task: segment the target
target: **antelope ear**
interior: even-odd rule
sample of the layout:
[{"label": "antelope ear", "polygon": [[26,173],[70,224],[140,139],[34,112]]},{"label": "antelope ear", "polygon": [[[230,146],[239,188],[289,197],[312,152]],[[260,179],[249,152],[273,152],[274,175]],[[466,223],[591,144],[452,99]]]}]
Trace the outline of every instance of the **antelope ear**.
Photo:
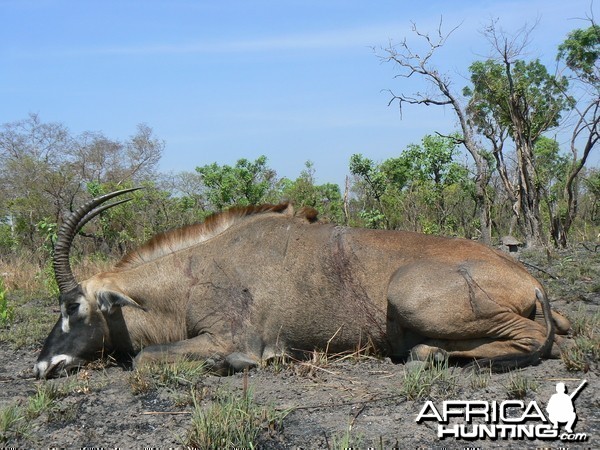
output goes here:
[{"label": "antelope ear", "polygon": [[126,295],[120,292],[104,290],[97,293],[97,300],[99,308],[103,312],[110,314],[113,312],[115,307],[132,306],[141,309],[145,309],[132,299]]}]

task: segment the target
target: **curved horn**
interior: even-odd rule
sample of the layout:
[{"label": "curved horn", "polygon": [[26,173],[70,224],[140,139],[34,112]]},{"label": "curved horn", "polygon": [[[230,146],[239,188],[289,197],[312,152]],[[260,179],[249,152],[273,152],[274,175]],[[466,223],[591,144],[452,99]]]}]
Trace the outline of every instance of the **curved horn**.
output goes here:
[{"label": "curved horn", "polygon": [[56,279],[60,293],[66,293],[77,287],[77,282],[71,270],[69,257],[71,246],[75,236],[82,227],[93,218],[105,210],[112,207],[132,199],[127,199],[102,206],[98,206],[117,196],[140,189],[142,188],[132,188],[113,192],[93,199],[81,206],[67,217],[61,226],[58,233],[56,242],[54,246],[53,265]]}]

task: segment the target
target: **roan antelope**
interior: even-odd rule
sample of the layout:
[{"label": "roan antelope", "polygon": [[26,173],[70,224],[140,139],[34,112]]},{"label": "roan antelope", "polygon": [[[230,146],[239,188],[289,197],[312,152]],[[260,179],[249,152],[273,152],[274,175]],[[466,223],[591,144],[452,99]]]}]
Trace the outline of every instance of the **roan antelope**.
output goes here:
[{"label": "roan antelope", "polygon": [[398,359],[454,358],[483,361],[495,368],[519,367],[535,363],[543,357],[558,356],[560,336],[569,328],[568,320],[552,312],[541,284],[509,256],[474,241],[437,237],[409,232],[349,228],[316,222],[316,212],[308,208],[295,212],[289,204],[236,208],[211,216],[204,222],[161,234],[127,255],[112,269],[77,283],[70,266],[69,254],[73,239],[84,224],[113,204],[103,203],[132,189],[107,194],[81,206],[63,223],[57,239],[53,263],[60,292],[60,317],[47,339],[34,369],[37,378],[53,377],[109,351],[121,359],[135,357],[135,362],[187,357],[206,361],[216,371],[244,370],[277,355],[327,349],[334,353],[355,349],[368,342],[382,354]]}]

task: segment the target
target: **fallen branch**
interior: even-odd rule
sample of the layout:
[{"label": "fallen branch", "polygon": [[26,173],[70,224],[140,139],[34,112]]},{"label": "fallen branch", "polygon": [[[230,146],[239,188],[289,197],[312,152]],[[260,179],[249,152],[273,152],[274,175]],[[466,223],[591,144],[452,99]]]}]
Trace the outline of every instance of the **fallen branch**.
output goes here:
[{"label": "fallen branch", "polygon": [[[407,400],[400,394],[396,394],[388,396],[377,397],[366,400],[358,400],[349,402],[345,402],[337,404],[329,403],[330,404],[309,405],[305,405],[288,408],[283,409],[275,407],[274,409],[277,411],[300,410],[311,409],[334,408],[341,408],[347,406],[359,405],[363,405],[363,408],[358,412],[360,413],[364,407],[368,404],[386,400],[399,399],[403,402]],[[267,406],[265,405],[258,405],[261,406]]]},{"label": "fallen branch", "polygon": [[559,280],[559,277],[558,277],[539,267],[527,262],[520,260],[521,263],[526,266],[537,270],[541,272],[546,274],[552,278],[556,280]]},{"label": "fallen branch", "polygon": [[546,381],[579,381],[582,379],[580,378],[566,378],[562,377],[560,378],[545,378]]},{"label": "fallen branch", "polygon": [[357,411],[349,425],[348,430],[350,431],[354,425],[355,422],[359,415],[363,412],[366,407],[366,404],[363,404],[361,408]]},{"label": "fallen branch", "polygon": [[600,245],[595,245],[593,250],[587,246],[587,244],[582,242],[581,245],[587,250],[593,253],[597,253],[598,249],[600,246]]}]

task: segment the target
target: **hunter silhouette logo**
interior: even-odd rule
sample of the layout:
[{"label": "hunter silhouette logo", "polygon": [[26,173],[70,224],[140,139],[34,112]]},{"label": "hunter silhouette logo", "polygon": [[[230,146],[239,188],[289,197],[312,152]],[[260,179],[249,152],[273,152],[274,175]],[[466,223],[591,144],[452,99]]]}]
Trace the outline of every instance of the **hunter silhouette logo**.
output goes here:
[{"label": "hunter silhouette logo", "polygon": [[566,423],[565,431],[569,433],[573,433],[573,427],[577,419],[577,417],[573,403],[574,398],[575,398],[587,382],[587,380],[583,380],[581,384],[570,395],[566,393],[566,388],[564,383],[560,382],[556,384],[556,393],[552,395],[548,402],[546,409],[548,415],[548,419],[553,423],[553,429],[558,429],[560,423]]}]

